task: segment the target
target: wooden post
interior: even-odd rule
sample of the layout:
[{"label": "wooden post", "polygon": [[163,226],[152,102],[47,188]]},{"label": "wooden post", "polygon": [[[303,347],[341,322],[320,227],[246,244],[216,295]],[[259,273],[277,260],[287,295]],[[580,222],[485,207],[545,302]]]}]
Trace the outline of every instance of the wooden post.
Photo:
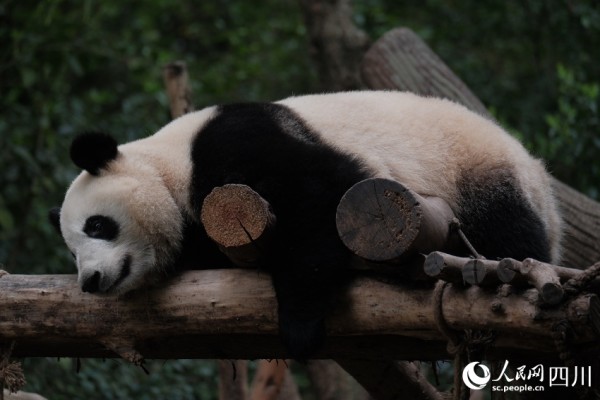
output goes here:
[{"label": "wooden post", "polygon": [[224,186],[215,188],[205,199],[201,211],[201,221],[209,237],[217,243],[219,247],[236,266],[243,267],[255,267],[259,265],[261,258],[268,249],[272,238],[272,231],[275,226],[276,218],[271,209],[269,203],[249,187],[245,185],[235,184],[229,184]]},{"label": "wooden post", "polygon": [[217,361],[219,373],[219,400],[247,400],[247,360],[219,360]]},{"label": "wooden post", "polygon": [[163,77],[170,103],[171,115],[173,119],[177,118],[191,111],[194,109],[191,97],[191,90],[189,83],[187,67],[184,61],[177,61],[166,65],[163,69]]},{"label": "wooden post", "polygon": [[339,236],[346,246],[355,254],[367,260],[379,262],[392,262],[416,253],[427,253],[433,250],[447,249],[451,246],[450,223],[454,217],[452,210],[442,199],[434,197],[422,197],[395,181],[379,178],[371,178],[357,183],[346,192],[340,201],[337,209],[336,222]]},{"label": "wooden post", "polygon": [[294,396],[298,392],[292,390],[290,394],[286,394],[286,398],[279,395],[283,392],[286,379],[291,379],[289,364],[293,361],[277,360],[260,360],[253,380],[251,392],[249,400],[293,400]]},{"label": "wooden post", "polygon": [[365,32],[359,29],[354,23],[350,0],[300,0],[299,3],[304,15],[311,46],[311,55],[318,68],[322,89],[337,91],[356,89],[361,87],[359,68],[361,59],[369,43],[369,39]]}]

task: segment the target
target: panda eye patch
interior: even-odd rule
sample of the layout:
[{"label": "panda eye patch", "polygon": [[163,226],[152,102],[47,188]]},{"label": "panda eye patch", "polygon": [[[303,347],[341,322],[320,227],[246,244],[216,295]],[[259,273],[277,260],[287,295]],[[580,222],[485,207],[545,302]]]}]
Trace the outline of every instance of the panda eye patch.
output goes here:
[{"label": "panda eye patch", "polygon": [[87,219],[84,226],[83,231],[85,233],[91,238],[106,240],[114,240],[118,236],[119,232],[119,226],[117,222],[111,218],[106,216],[99,215],[95,215],[88,218]]}]

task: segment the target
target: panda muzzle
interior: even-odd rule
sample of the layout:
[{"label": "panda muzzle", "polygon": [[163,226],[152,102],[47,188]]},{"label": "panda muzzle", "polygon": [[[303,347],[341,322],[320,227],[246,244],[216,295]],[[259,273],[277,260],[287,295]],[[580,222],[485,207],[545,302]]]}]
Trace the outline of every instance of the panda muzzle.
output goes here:
[{"label": "panda muzzle", "polygon": [[81,285],[82,292],[93,293],[109,293],[121,284],[123,280],[127,278],[131,271],[131,255],[126,255],[121,266],[119,274],[116,280],[112,283],[108,280],[108,276],[97,270],[83,278]]}]

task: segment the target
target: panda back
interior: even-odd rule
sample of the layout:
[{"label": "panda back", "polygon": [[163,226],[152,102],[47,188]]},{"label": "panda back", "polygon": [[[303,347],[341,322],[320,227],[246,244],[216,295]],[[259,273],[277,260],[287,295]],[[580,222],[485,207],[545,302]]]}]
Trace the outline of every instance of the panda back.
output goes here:
[{"label": "panda back", "polygon": [[[477,210],[491,206],[487,204],[473,204],[491,191],[501,198],[509,194],[501,189],[509,181],[515,191],[509,196],[515,204],[524,205],[528,210],[522,212],[539,221],[540,228],[550,244],[551,259],[559,259],[561,223],[549,178],[542,163],[528,154],[522,145],[494,122],[448,100],[422,97],[410,93],[369,91],[293,97],[280,102],[293,110],[329,145],[364,162],[375,176],[397,180],[420,194],[441,197],[459,214],[467,208]],[[485,182],[488,190],[475,194],[476,182]]]}]

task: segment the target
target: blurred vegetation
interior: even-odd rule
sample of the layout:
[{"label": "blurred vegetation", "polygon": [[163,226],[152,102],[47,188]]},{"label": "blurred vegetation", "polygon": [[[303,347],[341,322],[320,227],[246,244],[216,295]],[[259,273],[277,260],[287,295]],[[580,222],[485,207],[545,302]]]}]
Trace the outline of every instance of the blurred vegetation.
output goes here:
[{"label": "blurred vegetation", "polygon": [[[196,107],[238,100],[272,100],[290,95],[319,91],[315,68],[310,63],[308,42],[301,14],[295,1],[192,1],[38,0],[5,0],[0,3],[0,199],[0,267],[14,273],[53,273],[74,272],[71,260],[60,239],[46,221],[47,209],[60,203],[67,185],[77,172],[67,158],[70,139],[81,130],[104,130],[124,141],[148,135],[170,120],[161,77],[161,66],[178,58],[188,63]],[[524,2],[473,2],[465,0],[427,0],[423,1],[359,0],[354,2],[356,22],[374,39],[395,26],[407,26],[419,33],[484,102],[501,122],[520,137],[533,152],[547,160],[549,167],[558,178],[598,199],[600,176],[599,147],[600,3],[592,0],[532,0]],[[36,390],[52,398],[214,398],[214,369],[209,362],[182,361],[153,364],[150,377],[117,361],[86,361],[80,375],[64,373],[71,367],[68,361],[27,360],[28,390]]]}]

